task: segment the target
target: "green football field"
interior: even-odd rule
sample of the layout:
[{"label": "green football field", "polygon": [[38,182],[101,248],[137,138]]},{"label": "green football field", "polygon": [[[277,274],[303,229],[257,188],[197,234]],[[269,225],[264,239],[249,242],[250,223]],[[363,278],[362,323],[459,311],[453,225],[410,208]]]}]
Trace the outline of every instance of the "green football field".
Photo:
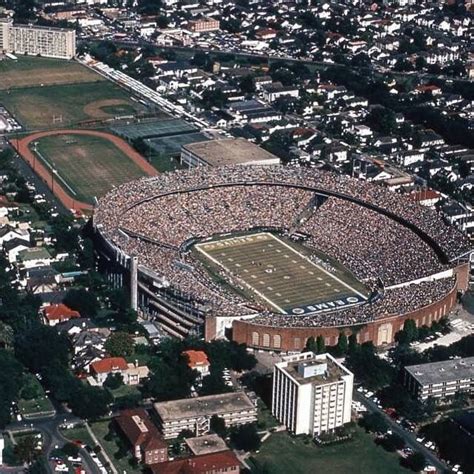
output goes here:
[{"label": "green football field", "polygon": [[72,197],[80,201],[92,204],[95,197],[99,198],[116,186],[147,174],[132,160],[111,142],[99,137],[84,135],[74,135],[62,134],[43,137],[37,142],[36,149],[37,156],[49,169],[53,168],[57,170],[57,178],[63,188]]},{"label": "green football field", "polygon": [[361,303],[367,300],[367,295],[361,284],[350,275],[328,267],[320,260],[314,261],[297,247],[270,233],[262,232],[200,243],[195,246],[200,255],[213,266],[222,269],[239,283],[251,296],[282,314],[305,314]]}]

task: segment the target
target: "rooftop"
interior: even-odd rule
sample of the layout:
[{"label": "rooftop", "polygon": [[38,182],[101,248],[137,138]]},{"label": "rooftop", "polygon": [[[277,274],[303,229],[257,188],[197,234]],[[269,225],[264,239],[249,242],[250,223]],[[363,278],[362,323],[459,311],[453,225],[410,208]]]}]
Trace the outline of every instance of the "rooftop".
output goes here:
[{"label": "rooftop", "polygon": [[[322,354],[311,356],[307,353],[302,353],[307,356],[305,358],[289,356],[283,359],[283,362],[277,364],[277,366],[295,380],[299,384],[304,384],[323,385],[341,380],[341,377],[351,373],[342,367],[337,361],[327,354]],[[304,374],[303,368],[307,369]]]},{"label": "rooftop", "polygon": [[207,474],[211,472],[226,472],[227,469],[234,468],[240,465],[240,464],[235,454],[232,451],[228,450],[222,452],[203,455],[156,464],[149,466],[153,474]]},{"label": "rooftop", "polygon": [[225,442],[222,438],[215,434],[211,434],[202,436],[199,437],[189,438],[185,440],[186,444],[194,455],[200,455],[213,453],[228,450],[227,446]]},{"label": "rooftop", "polygon": [[96,373],[106,373],[111,372],[115,370],[128,370],[128,365],[125,359],[121,357],[111,357],[92,363],[90,368]]},{"label": "rooftop", "polygon": [[436,384],[446,381],[474,378],[474,357],[469,357],[467,358],[450,360],[438,362],[409,366],[405,367],[406,371],[422,385]]},{"label": "rooftop", "polygon": [[200,142],[183,145],[183,149],[197,156],[211,166],[239,165],[262,164],[279,164],[279,158],[271,153],[256,145],[244,139],[223,139],[219,140]]},{"label": "rooftop", "polygon": [[209,361],[207,356],[205,352],[201,351],[192,350],[188,350],[183,352],[183,353],[187,358],[189,367],[192,368],[204,366],[208,366],[209,365]]},{"label": "rooftop", "polygon": [[187,399],[155,403],[154,408],[164,423],[185,418],[192,418],[210,415],[216,415],[247,410],[254,410],[255,406],[244,392],[234,392],[217,395],[213,395]]}]

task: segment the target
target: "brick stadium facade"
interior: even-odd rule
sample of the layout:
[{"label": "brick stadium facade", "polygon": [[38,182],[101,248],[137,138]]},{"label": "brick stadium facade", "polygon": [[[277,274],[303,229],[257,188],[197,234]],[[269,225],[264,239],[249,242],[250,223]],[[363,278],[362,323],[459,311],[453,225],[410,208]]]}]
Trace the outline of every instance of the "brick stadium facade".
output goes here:
[{"label": "brick stadium facade", "polygon": [[342,330],[348,335],[356,331],[358,343],[371,341],[377,346],[393,343],[396,333],[403,328],[405,320],[412,319],[416,322],[417,326],[430,325],[433,321],[437,321],[448,314],[456,303],[458,291],[465,291],[468,285],[469,277],[469,264],[466,263],[456,267],[457,283],[450,292],[438,301],[409,313],[387,317],[373,322],[351,327],[273,327],[254,324],[251,320],[234,320],[232,327],[232,339],[239,343],[244,343],[253,348],[286,352],[303,350],[309,337],[324,336],[326,345],[335,345]]}]

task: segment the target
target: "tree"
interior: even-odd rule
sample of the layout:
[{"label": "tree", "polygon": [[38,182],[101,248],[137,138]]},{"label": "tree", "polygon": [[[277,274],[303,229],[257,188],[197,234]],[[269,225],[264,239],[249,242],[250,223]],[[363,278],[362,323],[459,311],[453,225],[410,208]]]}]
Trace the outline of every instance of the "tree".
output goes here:
[{"label": "tree", "polygon": [[63,453],[67,456],[71,456],[75,458],[79,455],[79,448],[75,443],[69,442],[68,441],[61,449]]},{"label": "tree", "polygon": [[418,335],[419,335],[417,326],[415,321],[411,319],[407,319],[404,323],[403,329],[396,334],[396,340],[401,344],[408,344],[418,339]]},{"label": "tree", "polygon": [[69,355],[69,341],[64,335],[60,335],[53,327],[39,325],[32,328],[16,339],[15,352],[19,360],[29,368],[31,372],[36,373],[49,366],[55,361],[66,367],[68,363]]},{"label": "tree", "polygon": [[223,377],[223,373],[221,369],[213,369],[211,365],[211,371],[209,375],[205,376],[202,380],[202,385],[198,392],[200,396],[212,395],[224,393],[232,391],[232,388],[225,384]]},{"label": "tree", "polygon": [[119,373],[109,373],[103,385],[107,388],[111,390],[113,390],[117,389],[121,386],[123,385],[123,376]]},{"label": "tree", "polygon": [[212,431],[218,435],[223,438],[225,438],[227,434],[227,430],[226,426],[225,421],[224,419],[216,415],[213,415],[210,420],[210,427],[211,431]]},{"label": "tree", "polygon": [[238,449],[243,450],[247,452],[254,451],[258,450],[261,444],[261,441],[255,424],[245,424],[247,425],[242,425],[232,430],[231,437],[231,441]]},{"label": "tree", "polygon": [[39,457],[41,452],[38,448],[38,442],[36,436],[26,436],[21,438],[20,438],[14,448],[14,452],[16,456],[21,462],[25,463],[30,464]]},{"label": "tree", "polygon": [[227,103],[228,99],[224,92],[220,89],[210,90],[212,89],[206,89],[202,95],[202,102],[204,107],[208,109],[215,107],[218,108],[223,108]]},{"label": "tree", "polygon": [[342,355],[347,353],[348,349],[348,343],[347,336],[342,331],[339,335],[338,342],[336,348],[338,354]]},{"label": "tree", "polygon": [[319,354],[322,354],[326,352],[326,349],[324,337],[321,335],[320,334],[317,338],[316,343],[317,348],[316,352]]},{"label": "tree", "polygon": [[425,468],[426,464],[426,459],[424,455],[420,452],[414,452],[407,457],[400,459],[400,464],[405,467],[410,469],[415,472],[420,472]]},{"label": "tree", "polygon": [[21,398],[27,400],[31,400],[38,397],[42,395],[42,389],[35,377],[31,374],[26,374],[23,378],[23,384],[21,390]]},{"label": "tree", "polygon": [[88,291],[83,288],[79,289],[73,289],[69,290],[63,300],[63,303],[72,309],[77,311],[84,317],[96,317],[99,306],[96,295],[92,291]]},{"label": "tree", "polygon": [[21,387],[23,376],[23,367],[13,355],[12,353],[3,349],[0,349],[0,428],[4,428],[10,421],[11,417],[11,408],[12,402],[18,399],[18,395]]},{"label": "tree", "polygon": [[379,440],[378,444],[379,444],[386,450],[390,452],[394,452],[394,451],[403,449],[405,447],[405,443],[403,439],[399,435],[395,434],[390,434],[392,435],[387,435]]},{"label": "tree", "polygon": [[251,93],[255,92],[255,81],[253,76],[251,75],[245,75],[241,80],[239,84],[239,86],[242,92],[247,93]]},{"label": "tree", "polygon": [[134,346],[134,342],[132,337],[129,333],[119,331],[112,334],[107,340],[105,344],[105,349],[111,356],[116,357],[124,357],[133,354]]},{"label": "tree", "polygon": [[74,414],[80,418],[89,419],[96,419],[107,414],[109,410],[109,404],[112,403],[112,397],[108,392],[100,388],[87,385],[81,385],[79,390],[76,390],[72,395],[69,401],[69,405]]},{"label": "tree", "polygon": [[373,128],[381,133],[386,134],[392,134],[396,126],[396,120],[395,113],[391,110],[387,108],[378,106],[373,108],[370,112],[367,117],[367,123]]},{"label": "tree", "polygon": [[360,421],[360,425],[368,432],[379,433],[383,433],[387,431],[388,425],[382,415],[378,413],[366,413]]},{"label": "tree", "polygon": [[310,351],[316,353],[318,353],[316,340],[315,339],[313,336],[310,336],[307,340],[305,347],[305,351]]}]

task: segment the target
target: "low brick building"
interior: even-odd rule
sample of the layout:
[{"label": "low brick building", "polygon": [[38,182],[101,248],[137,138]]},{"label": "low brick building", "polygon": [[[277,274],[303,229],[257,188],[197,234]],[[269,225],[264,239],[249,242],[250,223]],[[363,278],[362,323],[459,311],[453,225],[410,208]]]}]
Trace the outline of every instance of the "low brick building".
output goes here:
[{"label": "low brick building", "polygon": [[139,461],[148,465],[166,462],[168,460],[167,449],[167,444],[164,440],[156,427],[149,418],[147,412],[143,409],[131,409],[122,411],[119,416],[115,417],[115,422],[119,430],[127,440],[131,446],[134,457]]}]

